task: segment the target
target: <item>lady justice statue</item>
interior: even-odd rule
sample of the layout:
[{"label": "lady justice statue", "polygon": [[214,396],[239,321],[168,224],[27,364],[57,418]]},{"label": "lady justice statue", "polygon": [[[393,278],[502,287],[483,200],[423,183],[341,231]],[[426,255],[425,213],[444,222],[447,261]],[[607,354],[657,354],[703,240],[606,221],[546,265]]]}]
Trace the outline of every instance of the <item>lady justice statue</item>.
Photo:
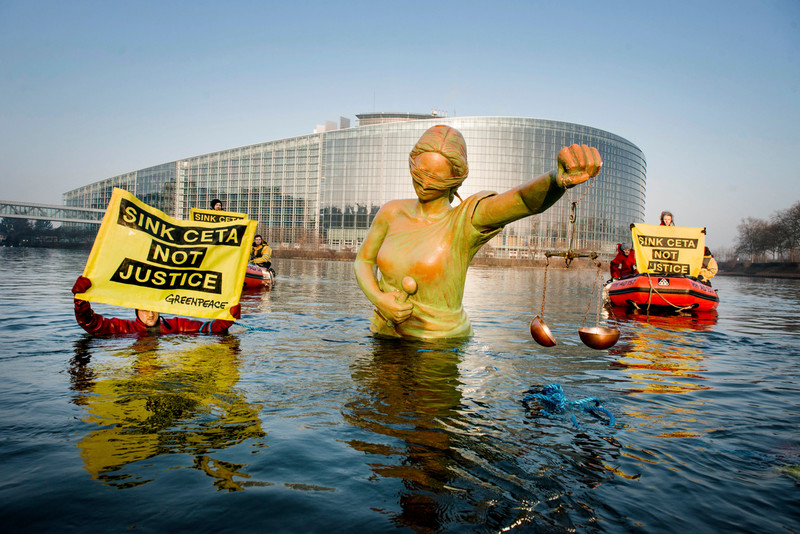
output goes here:
[{"label": "lady justice statue", "polygon": [[450,205],[468,171],[465,139],[457,129],[437,124],[423,134],[410,153],[409,164],[417,199],[392,200],[379,210],[357,255],[354,267],[358,284],[376,308],[370,331],[380,336],[430,339],[467,337],[472,334],[471,324],[462,306],[462,300],[467,269],[476,252],[508,223],[544,211],[554,204],[566,190],[598,174],[603,164],[598,151],[585,145],[574,145],[560,149],[557,160],[557,169],[500,194],[484,191],[468,197],[455,207]]}]

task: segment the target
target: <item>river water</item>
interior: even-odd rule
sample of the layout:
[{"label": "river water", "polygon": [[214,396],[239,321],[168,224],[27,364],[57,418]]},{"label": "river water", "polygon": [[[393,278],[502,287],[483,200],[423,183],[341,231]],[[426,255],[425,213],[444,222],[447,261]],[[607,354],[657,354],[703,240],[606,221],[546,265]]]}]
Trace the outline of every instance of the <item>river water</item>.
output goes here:
[{"label": "river water", "polygon": [[[576,329],[599,320],[591,296],[593,271],[549,269],[544,315],[559,344],[547,349],[532,342],[529,320],[541,310],[543,270],[471,268],[464,301],[476,333],[468,341],[430,344],[376,340],[368,332],[369,305],[355,283],[350,263],[294,260],[277,261],[278,282],[272,292],[245,292],[241,322],[225,336],[89,337],[75,324],[70,288],[86,262],[86,251],[0,249],[0,374],[0,460],[0,515],[5,531],[202,532],[800,532],[800,281],[722,277],[713,280],[722,300],[716,316],[671,318],[645,315],[600,316],[622,330],[620,342],[609,350],[593,350],[581,344]],[[525,395],[548,383],[559,383],[569,401],[595,396],[614,418],[614,426],[577,408],[556,415]],[[132,310],[96,305],[99,313],[132,318]]]}]

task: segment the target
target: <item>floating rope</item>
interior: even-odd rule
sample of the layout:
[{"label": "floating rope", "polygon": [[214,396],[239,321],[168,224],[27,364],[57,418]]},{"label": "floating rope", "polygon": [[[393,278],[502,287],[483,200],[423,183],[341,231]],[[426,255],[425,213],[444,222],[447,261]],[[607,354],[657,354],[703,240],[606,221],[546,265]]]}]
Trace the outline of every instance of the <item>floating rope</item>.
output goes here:
[{"label": "floating rope", "polygon": [[237,326],[240,326],[250,330],[260,331],[265,332],[272,332],[276,331],[274,329],[270,329],[253,326],[238,322],[234,322],[233,324]]},{"label": "floating rope", "polygon": [[560,415],[569,410],[573,424],[577,427],[580,428],[572,409],[577,408],[581,408],[586,412],[595,417],[602,420],[601,414],[605,415],[608,419],[605,423],[609,426],[614,426],[615,422],[615,418],[611,412],[602,406],[600,401],[595,397],[588,397],[573,401],[569,401],[564,394],[562,387],[557,383],[551,383],[541,388],[540,392],[530,392],[521,400],[526,409],[529,409],[528,403],[532,400],[539,400],[544,407],[539,412],[545,415],[550,416]]},{"label": "floating rope", "polygon": [[424,352],[452,352],[457,353],[462,352],[456,347],[455,347],[451,349],[419,349],[416,351],[417,353]]}]

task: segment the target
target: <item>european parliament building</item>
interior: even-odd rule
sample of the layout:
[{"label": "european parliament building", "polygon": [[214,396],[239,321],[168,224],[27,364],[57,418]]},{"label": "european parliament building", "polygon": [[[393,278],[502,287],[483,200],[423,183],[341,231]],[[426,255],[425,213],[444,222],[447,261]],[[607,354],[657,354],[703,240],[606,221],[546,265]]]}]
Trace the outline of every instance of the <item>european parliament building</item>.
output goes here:
[{"label": "european parliament building", "polygon": [[106,209],[114,186],[128,190],[144,202],[178,219],[188,219],[190,207],[209,209],[210,199],[220,198],[226,211],[246,213],[259,223],[257,231],[275,248],[354,250],[360,246],[378,209],[389,200],[415,197],[407,156],[424,131],[435,124],[447,124],[461,131],[467,143],[469,176],[458,191],[462,198],[483,190],[502,192],[555,168],[557,152],[564,146],[576,143],[597,147],[605,164],[596,180],[574,187],[546,212],[510,224],[479,253],[501,258],[541,258],[545,251],[581,250],[597,252],[605,258],[615,255],[617,242],[630,241],[629,224],[644,220],[646,164],[642,151],[630,141],[606,131],[578,124],[531,118],[505,117],[446,117],[433,114],[395,113],[368,113],[357,115],[359,125],[352,128],[346,118],[318,126],[313,134],[283,139],[181,159],[102,180],[63,194],[65,206]]}]

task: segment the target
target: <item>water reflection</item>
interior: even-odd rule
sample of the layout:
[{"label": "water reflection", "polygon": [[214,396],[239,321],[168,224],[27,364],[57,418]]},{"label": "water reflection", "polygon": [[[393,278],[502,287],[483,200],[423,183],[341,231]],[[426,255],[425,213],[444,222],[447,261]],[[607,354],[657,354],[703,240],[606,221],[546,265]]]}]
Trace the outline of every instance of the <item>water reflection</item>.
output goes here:
[{"label": "water reflection", "polygon": [[[70,287],[86,262],[86,253],[66,251],[51,256],[31,249],[23,263],[0,251],[0,284],[8,296],[0,304],[0,323],[5,330],[0,362],[6,393],[1,399],[4,486],[0,496],[8,531],[60,531],[72,516],[99,531],[172,531],[178,522],[199,531],[275,531],[383,532],[395,526],[406,532],[646,532],[663,530],[714,531],[720,526],[736,532],[777,532],[799,523],[796,502],[800,392],[798,282],[719,277],[719,320],[636,316],[611,318],[624,337],[610,352],[589,350],[577,338],[591,292],[590,273],[549,270],[546,318],[560,344],[548,350],[535,345],[526,328],[541,306],[542,271],[475,268],[464,300],[476,333],[461,353],[422,353],[373,341],[367,330],[369,303],[357,289],[350,264],[288,260],[279,262],[277,291],[248,294],[243,322],[271,331],[231,330],[241,342],[241,355],[227,338],[167,336],[137,344],[131,338],[93,339],[85,336],[74,320]],[[615,428],[579,414],[579,429],[567,417],[527,416],[520,400],[531,386],[559,382],[570,400],[596,395],[616,417]],[[156,413],[126,407],[125,402],[142,405],[150,395],[177,398],[173,414],[162,401]],[[223,368],[222,378],[188,376],[192,365],[187,360],[199,360],[198,369]],[[242,414],[232,435],[225,435],[226,410]],[[148,448],[139,455],[125,454],[140,441]],[[106,439],[76,443],[89,433],[101,436]],[[102,450],[87,449],[91,462],[82,458],[86,442]],[[217,488],[246,488],[231,496]],[[132,492],[113,491],[139,482]],[[124,442],[110,442],[114,428]],[[247,432],[259,437],[236,443]]]},{"label": "water reflection", "polygon": [[151,481],[137,462],[163,455],[184,453],[193,455],[192,468],[201,470],[214,479],[213,483],[218,489],[232,491],[244,489],[234,476],[248,478],[244,464],[233,464],[215,459],[211,453],[250,439],[265,437],[258,414],[260,406],[248,404],[243,394],[237,390],[239,342],[235,336],[227,336],[214,343],[185,349],[178,337],[152,337],[139,337],[129,346],[98,363],[91,360],[101,357],[105,341],[83,336],[74,343],[74,355],[70,363],[71,388],[77,392],[72,402],[86,407],[87,416],[81,420],[98,426],[77,443],[85,468],[96,481],[119,488],[138,486]]},{"label": "water reflection", "polygon": [[641,313],[618,314],[614,317],[622,333],[618,344],[610,349],[608,353],[618,358],[610,367],[627,370],[632,383],[640,385],[627,390],[634,392],[682,393],[710,388],[702,383],[684,380],[688,378],[699,380],[705,380],[703,361],[706,357],[693,337],[699,331],[709,330],[716,322],[716,312],[709,312],[703,316],[689,315],[661,315]]},{"label": "water reflection", "polygon": [[[584,496],[576,494],[576,485],[590,490],[621,473],[614,465],[620,445],[613,437],[596,435],[592,429],[602,427],[587,421],[581,430],[557,418],[527,419],[520,401],[509,398],[508,384],[478,384],[481,373],[459,373],[465,364],[464,358],[474,350],[467,341],[431,344],[375,339],[372,354],[354,360],[350,370],[359,393],[342,408],[345,421],[368,432],[368,438],[348,441],[349,446],[368,455],[367,464],[378,479],[391,479],[400,484],[396,502],[400,509],[381,509],[395,524],[420,532],[440,532],[457,523],[471,523],[499,531],[540,524],[556,531],[568,531],[595,521],[595,513]],[[614,431],[603,426],[603,432]]]},{"label": "water reflection", "polygon": [[449,520],[442,516],[447,513],[436,495],[446,494],[454,464],[451,437],[446,421],[457,416],[461,398],[458,373],[459,353],[454,351],[462,348],[466,342],[424,344],[405,341],[375,339],[374,356],[354,361],[352,375],[363,391],[359,397],[345,406],[343,414],[346,420],[375,434],[396,438],[390,441],[370,442],[350,440],[349,445],[355,449],[376,457],[369,465],[378,476],[401,480],[404,488],[399,497],[401,513],[394,517],[394,522],[426,531],[437,531]]},{"label": "water reflection", "polygon": [[[609,367],[625,371],[629,380],[625,390],[629,393],[684,394],[713,388],[707,382],[705,361],[708,357],[697,337],[700,333],[711,330],[717,321],[717,311],[682,315],[647,313],[616,313],[613,318],[617,323],[622,333],[618,344],[609,350],[609,354],[616,357]],[[684,427],[686,422],[695,422],[697,408],[689,409],[667,403],[662,414],[629,411],[628,415],[640,419],[640,426]],[[669,429],[663,433],[662,437],[686,437],[699,435],[695,432]]]}]

